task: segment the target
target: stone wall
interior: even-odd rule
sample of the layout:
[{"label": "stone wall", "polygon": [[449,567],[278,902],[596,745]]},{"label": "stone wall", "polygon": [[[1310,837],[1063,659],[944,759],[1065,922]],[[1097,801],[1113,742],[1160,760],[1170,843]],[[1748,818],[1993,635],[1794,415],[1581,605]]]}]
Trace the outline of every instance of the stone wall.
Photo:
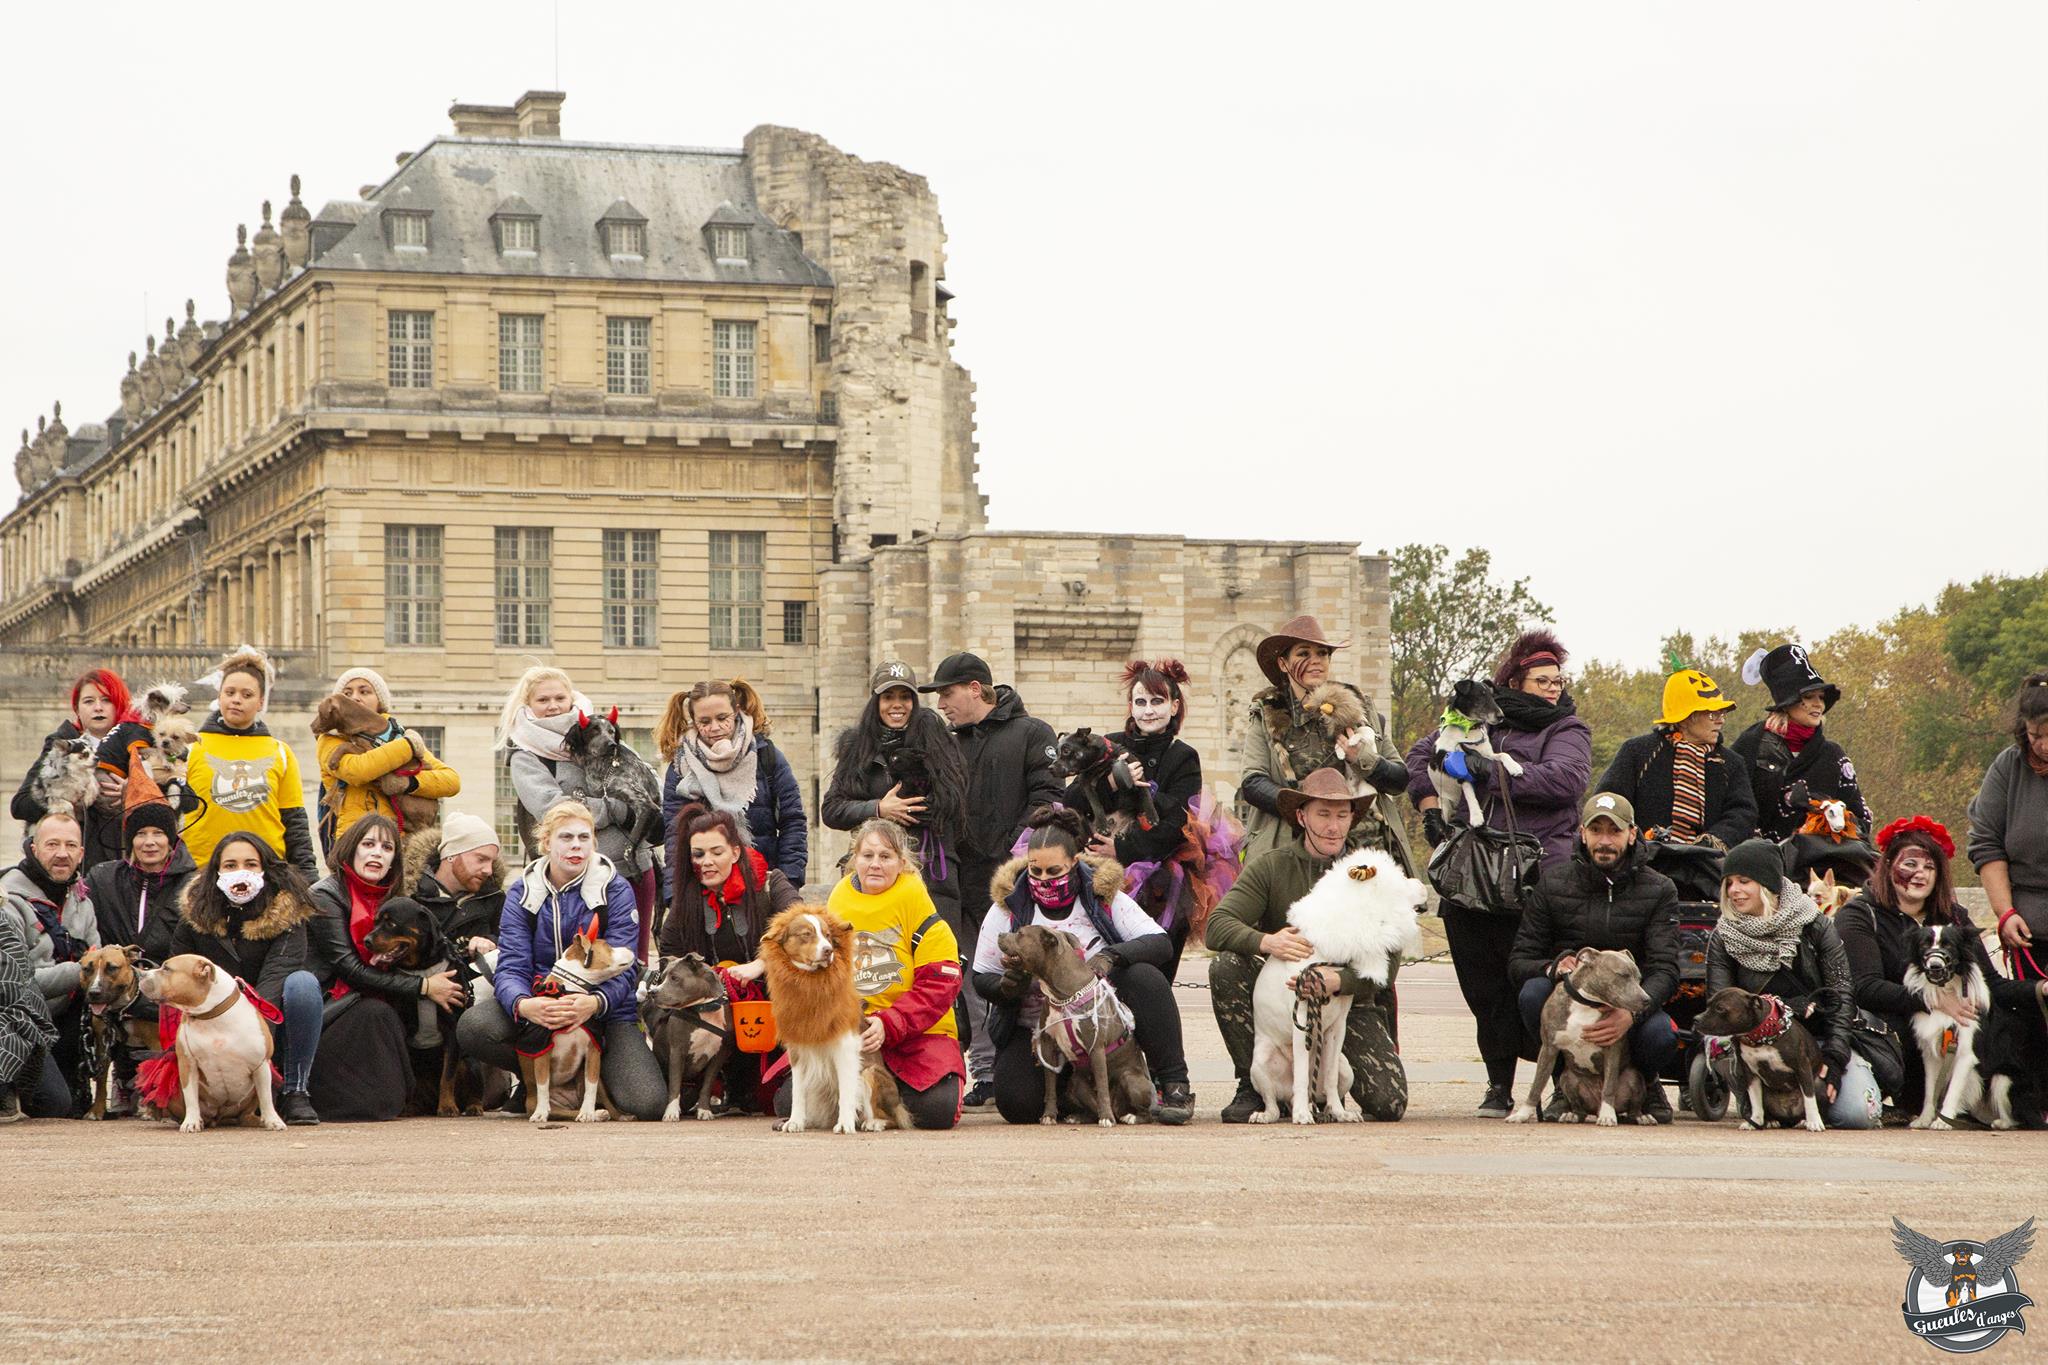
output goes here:
[{"label": "stone wall", "polygon": [[[977,532],[888,547],[820,574],[819,596],[827,650],[820,672],[820,712],[827,735],[852,722],[866,701],[866,672],[881,660],[901,658],[927,677],[940,658],[967,648],[987,658],[998,682],[1015,685],[1030,711],[1062,732],[1080,725],[1117,729],[1126,713],[1117,678],[1131,659],[1180,658],[1192,676],[1183,736],[1204,756],[1207,785],[1222,799],[1234,797],[1239,753],[1253,695],[1266,684],[1252,657],[1256,644],[1272,627],[1299,613],[1316,614],[1332,637],[1354,641],[1340,657],[1336,676],[1357,683],[1382,711],[1389,705],[1389,602],[1387,561],[1346,544],[1210,541],[1158,536]],[[819,857],[837,858],[843,836],[829,835]]]}]

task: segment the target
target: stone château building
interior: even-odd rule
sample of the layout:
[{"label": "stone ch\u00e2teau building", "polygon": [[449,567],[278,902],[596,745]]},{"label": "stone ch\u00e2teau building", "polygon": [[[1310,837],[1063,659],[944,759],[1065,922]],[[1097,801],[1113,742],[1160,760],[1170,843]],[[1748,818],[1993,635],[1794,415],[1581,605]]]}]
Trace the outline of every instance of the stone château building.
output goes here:
[{"label": "stone ch\u00e2teau building", "polygon": [[562,141],[560,93],[530,92],[511,107],[454,105],[452,134],[435,137],[380,183],[310,211],[294,176],[285,208],[238,238],[226,272],[228,315],[203,323],[194,304],[130,356],[116,412],[72,429],[54,404],[15,456],[20,501],[0,524],[0,778],[12,789],[82,669],[107,662],[134,683],[197,677],[244,639],[271,647],[283,666],[272,726],[310,761],[309,706],[343,667],[375,666],[467,786],[453,805],[510,820],[492,724],[508,685],[533,660],[557,663],[642,738],[673,691],[701,678],[743,676],[758,684],[813,809],[834,733],[857,713],[873,660],[902,656],[923,670],[953,648],[975,646],[1053,723],[1107,723],[1119,708],[1108,678],[1129,657],[1179,654],[1197,678],[1190,735],[1227,791],[1235,764],[1221,757],[1255,685],[1249,646],[1268,624],[1306,610],[1362,644],[1350,673],[1385,703],[1386,563],[1351,546],[989,532],[976,477],[972,381],[952,359],[944,234],[935,197],[922,177],[844,154],[810,133],[761,126],[735,151]]}]

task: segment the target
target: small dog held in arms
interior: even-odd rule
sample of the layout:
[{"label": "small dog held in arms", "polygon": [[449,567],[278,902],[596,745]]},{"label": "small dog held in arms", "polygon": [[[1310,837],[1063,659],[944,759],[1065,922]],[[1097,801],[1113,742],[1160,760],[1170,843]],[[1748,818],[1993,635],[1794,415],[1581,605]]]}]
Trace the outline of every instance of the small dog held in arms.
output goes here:
[{"label": "small dog held in arms", "polygon": [[90,738],[80,737],[53,739],[31,775],[28,794],[40,806],[51,812],[63,807],[82,817],[98,797],[96,770],[96,746]]},{"label": "small dog held in arms", "polygon": [[[321,700],[310,727],[314,734],[342,738],[351,754],[364,754],[395,737],[389,733],[392,723],[377,711],[336,693]],[[415,760],[376,780],[377,789],[389,799],[410,851],[418,835],[427,830],[439,828],[439,800],[409,793],[409,779],[418,773],[421,765]],[[421,746],[416,732],[404,731],[404,736],[414,744],[416,756]]]},{"label": "small dog held in arms", "polygon": [[[555,1114],[550,1091],[558,1086],[566,1093],[581,1075],[583,1088],[580,1106],[572,1112],[577,1123],[601,1122],[621,1116],[604,1085],[601,1074],[602,1047],[601,1034],[586,1023],[554,1031],[547,1050],[534,1056],[519,1055],[522,1086],[531,1106],[528,1119],[536,1125],[548,1123]],[[563,949],[546,981],[557,994],[587,993],[633,967],[636,959],[631,951],[608,943],[594,919]]]},{"label": "small dog held in arms", "polygon": [[623,826],[628,842],[625,862],[633,862],[643,845],[660,842],[662,824],[660,779],[647,761],[623,741],[618,723],[618,710],[615,706],[603,717],[580,715],[564,736],[564,744],[584,772],[579,797],[585,799],[606,798],[624,800],[632,812]]},{"label": "small dog held in arms", "polygon": [[791,1110],[780,1131],[798,1133],[828,1125],[834,1133],[877,1132],[891,1125],[910,1127],[894,1077],[876,1060],[864,1062],[860,1046],[863,1021],[861,1002],[853,983],[853,928],[842,919],[819,906],[798,905],[777,914],[765,928],[759,950],[778,1034],[791,1062]]},{"label": "small dog held in arms", "polygon": [[1159,814],[1151,785],[1136,779],[1122,748],[1109,737],[1096,735],[1087,726],[1060,737],[1051,773],[1056,777],[1082,781],[1094,832],[1118,835],[1134,825],[1147,832],[1158,824]]},{"label": "small dog held in arms", "polygon": [[1856,887],[1836,882],[1834,871],[1830,869],[1824,873],[1810,873],[1806,890],[1808,895],[1820,908],[1824,915],[1831,916],[1855,897]]},{"label": "small dog held in arms", "polygon": [[1038,925],[1027,925],[998,936],[998,947],[1036,980],[1045,1009],[1032,1047],[1044,1074],[1045,1095],[1040,1124],[1057,1124],[1061,1110],[1059,1076],[1071,1064],[1067,1109],[1092,1109],[1101,1127],[1135,1123],[1152,1112],[1154,1096],[1147,1063],[1135,1039],[1134,1020],[1107,980],[1098,976],[1084,963],[1079,940],[1072,934]]},{"label": "small dog held in arms", "polygon": [[1440,721],[1429,765],[1432,787],[1446,812],[1464,811],[1466,824],[1477,829],[1487,823],[1475,787],[1475,779],[1485,777],[1496,764],[1513,778],[1522,775],[1521,764],[1511,756],[1494,750],[1486,727],[1500,722],[1504,716],[1489,682],[1467,679],[1456,682]]},{"label": "small dog held in arms", "polygon": [[1544,1090],[1561,1056],[1565,1064],[1557,1076],[1558,1089],[1566,1104],[1560,1121],[1577,1122],[1592,1114],[1599,1126],[1614,1126],[1624,1118],[1649,1127],[1657,1120],[1643,1108],[1649,1082],[1630,1060],[1627,1034],[1603,1049],[1584,1038],[1583,1030],[1598,1019],[1605,1008],[1617,1008],[1634,1015],[1647,1008],[1650,999],[1641,984],[1640,970],[1631,952],[1585,948],[1566,956],[1576,959],[1571,971],[1560,974],[1540,1014],[1540,1047],[1531,1088],[1505,1120],[1519,1125],[1537,1120]]},{"label": "small dog held in arms", "polygon": [[189,752],[198,739],[198,729],[189,718],[190,709],[184,685],[166,681],[149,687],[137,707],[143,722],[151,731],[152,743],[141,751],[146,769],[176,808],[185,781]]},{"label": "small dog held in arms", "polygon": [[1746,1113],[1739,1126],[1745,1132],[1771,1123],[1783,1126],[1798,1123],[1813,1133],[1824,1130],[1818,1099],[1818,1074],[1822,1059],[1813,1036],[1780,998],[1728,987],[1714,993],[1694,1021],[1693,1030],[1704,1037],[1728,1039],[1736,1056],[1736,1092],[1747,1097]]},{"label": "small dog held in arms", "polygon": [[1353,1077],[1343,1049],[1352,995],[1335,993],[1317,1007],[1314,989],[1306,993],[1288,983],[1316,965],[1344,968],[1382,988],[1389,983],[1394,957],[1418,955],[1422,944],[1416,914],[1426,901],[1426,889],[1379,849],[1364,849],[1338,860],[1288,912],[1287,920],[1315,949],[1311,959],[1291,962],[1268,956],[1252,992],[1255,1040],[1249,1078],[1265,1102],[1265,1109],[1250,1116],[1252,1123],[1274,1123],[1281,1117],[1281,1098],[1288,1095],[1295,1124],[1317,1123],[1319,1111],[1332,1122],[1359,1122],[1363,1116],[1345,1107]]},{"label": "small dog held in arms", "polygon": [[[1909,960],[1902,983],[1928,1006],[1912,1020],[1912,1032],[1921,1054],[1926,1080],[1923,1107],[1910,1128],[1945,1130],[1965,1111],[1993,1129],[2041,1127],[2042,1099],[2030,1067],[2026,1065],[2020,1026],[2002,1010],[1993,1007],[1986,976],[1972,949],[1973,928],[1952,922],[1938,927],[1914,926],[1907,941]],[[1940,992],[1951,992],[1976,1005],[1977,1019],[1966,1023],[1939,1007]]]}]

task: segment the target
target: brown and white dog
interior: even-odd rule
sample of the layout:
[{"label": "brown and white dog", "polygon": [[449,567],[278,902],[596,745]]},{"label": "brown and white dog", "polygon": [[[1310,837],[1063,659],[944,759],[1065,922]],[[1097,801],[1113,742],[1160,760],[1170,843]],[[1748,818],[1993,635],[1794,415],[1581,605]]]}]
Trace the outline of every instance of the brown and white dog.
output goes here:
[{"label": "brown and white dog", "polygon": [[[621,1116],[601,1078],[602,1045],[596,1032],[581,1024],[555,1031],[551,1049],[541,1057],[520,1056],[520,1067],[524,1093],[530,1097],[529,1120],[536,1124],[546,1124],[554,1115],[550,1088],[560,1086],[566,1092],[581,1074],[583,1090],[580,1106],[572,1113],[576,1123],[604,1122]],[[549,974],[568,993],[586,993],[634,966],[633,952],[611,945],[594,926],[580,932],[563,950]]]},{"label": "brown and white dog", "polygon": [[1855,897],[1857,887],[1837,882],[1834,872],[1830,869],[1824,873],[1810,873],[1807,894],[1820,908],[1824,915],[1831,916]]},{"label": "brown and white dog", "polygon": [[769,921],[759,947],[779,1036],[791,1061],[791,1110],[780,1131],[793,1133],[824,1125],[827,1114],[833,1114],[832,1132],[881,1131],[893,1120],[900,1127],[908,1127],[893,1076],[877,1060],[864,1066],[861,1050],[862,1005],[853,983],[853,928],[843,920],[821,907],[796,905]]},{"label": "brown and white dog", "polygon": [[93,1121],[106,1118],[116,1052],[124,1050],[136,1055],[153,1050],[156,1044],[156,1025],[151,1019],[130,1017],[128,1012],[140,993],[136,968],[144,956],[138,946],[104,946],[87,951],[81,959],[80,995],[88,1010],[82,1074],[94,1098],[84,1117]]},{"label": "brown and white dog", "polygon": [[203,1126],[230,1121],[245,1122],[253,1112],[265,1129],[282,1130],[286,1125],[274,1108],[271,1066],[273,1039],[269,1024],[243,993],[239,982],[201,955],[181,954],[139,976],[140,991],[160,1007],[169,1006],[184,1012],[175,1044],[179,1086],[170,1103],[170,1116],[180,1120],[180,1132],[199,1132]]}]

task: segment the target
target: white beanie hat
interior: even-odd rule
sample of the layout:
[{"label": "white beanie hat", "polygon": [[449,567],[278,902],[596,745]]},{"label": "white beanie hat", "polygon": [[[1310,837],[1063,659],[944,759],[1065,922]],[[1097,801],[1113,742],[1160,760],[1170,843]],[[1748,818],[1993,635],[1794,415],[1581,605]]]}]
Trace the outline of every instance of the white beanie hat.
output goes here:
[{"label": "white beanie hat", "polygon": [[456,812],[443,817],[441,825],[440,855],[445,859],[482,848],[500,846],[499,837],[491,825],[479,817],[465,812]]},{"label": "white beanie hat", "polygon": [[388,715],[395,709],[393,699],[387,683],[376,671],[363,667],[356,667],[343,671],[337,679],[333,690],[337,694],[352,681],[359,680],[368,681],[378,698],[378,709]]}]

